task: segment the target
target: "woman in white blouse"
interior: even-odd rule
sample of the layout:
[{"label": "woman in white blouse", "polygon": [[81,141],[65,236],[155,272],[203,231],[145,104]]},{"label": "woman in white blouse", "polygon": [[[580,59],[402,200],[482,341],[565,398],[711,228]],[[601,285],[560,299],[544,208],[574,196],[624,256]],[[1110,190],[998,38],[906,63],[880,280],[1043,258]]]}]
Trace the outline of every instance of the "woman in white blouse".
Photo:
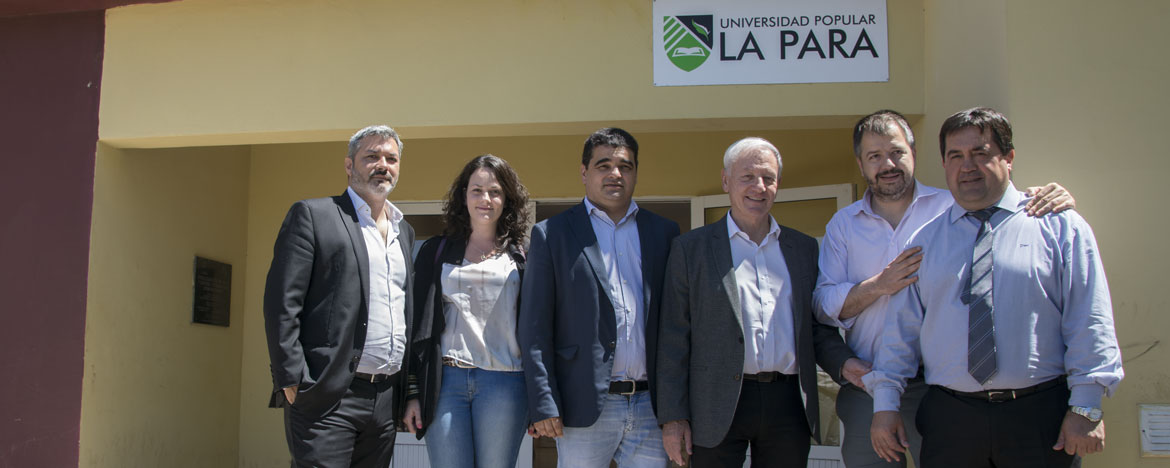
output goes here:
[{"label": "woman in white blouse", "polygon": [[453,183],[444,203],[444,234],[425,241],[415,261],[414,310],[411,365],[404,425],[420,439],[425,435],[430,465],[435,468],[490,467],[514,468],[526,427],[526,390],[516,332],[516,323],[521,279],[524,268],[523,242],[528,230],[527,193],[513,169],[505,161],[490,154],[471,159]]}]

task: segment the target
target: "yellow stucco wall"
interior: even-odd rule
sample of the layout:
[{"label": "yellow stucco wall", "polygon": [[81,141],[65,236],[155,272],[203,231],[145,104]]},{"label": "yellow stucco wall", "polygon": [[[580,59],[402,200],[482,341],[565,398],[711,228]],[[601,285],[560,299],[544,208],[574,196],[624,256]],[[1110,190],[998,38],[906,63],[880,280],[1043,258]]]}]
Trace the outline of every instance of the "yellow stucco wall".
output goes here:
[{"label": "yellow stucco wall", "polygon": [[[245,304],[248,149],[237,147],[187,149],[123,150],[100,144],[97,154],[87,307],[80,447],[80,467],[161,466],[190,467],[235,466],[238,448],[241,348],[246,311]],[[232,264],[231,327],[192,324],[193,262],[196,255]]]},{"label": "yellow stucco wall", "polygon": [[1163,79],[1170,73],[1170,58],[1159,50],[1169,37],[1163,23],[1170,15],[1170,4],[1159,1],[1133,0],[1117,2],[1073,1],[983,2],[926,1],[926,128],[919,136],[919,175],[932,184],[944,185],[937,144],[937,127],[950,113],[977,105],[992,105],[1004,111],[1013,122],[1017,155],[1013,176],[1018,186],[1052,180],[1059,181],[1077,195],[1079,212],[1092,224],[1108,274],[1118,336],[1122,347],[1126,376],[1115,396],[1106,400],[1107,451],[1085,458],[1084,467],[1139,467],[1166,466],[1166,459],[1140,458],[1138,404],[1170,404],[1170,350],[1166,346],[1170,322],[1159,269],[1170,259],[1170,249],[1164,240],[1169,225],[1161,214],[1164,195],[1156,191],[1170,167],[1161,138],[1165,111],[1170,103]]},{"label": "yellow stucco wall", "polygon": [[[416,138],[581,133],[616,120],[635,122],[630,131],[654,131],[658,127],[702,129],[773,128],[777,125],[806,125],[813,120],[781,121],[784,116],[856,116],[880,107],[896,107],[913,114],[922,109],[922,12],[920,0],[889,0],[890,82],[778,86],[653,87],[651,63],[651,0],[637,0],[445,2],[356,0],[323,2],[308,0],[281,1],[187,0],[179,2],[112,9],[108,14],[100,134],[105,141],[122,146],[181,146],[208,144],[267,143],[340,140],[370,121],[391,121]],[[760,119],[759,127],[742,127],[742,120]],[[731,123],[710,123],[709,119],[731,119]]]},{"label": "yellow stucco wall", "polygon": [[1166,109],[1170,108],[1170,92],[1166,91],[1165,77],[1170,75],[1170,56],[1159,51],[1170,37],[1164,22],[1170,18],[1170,3],[1158,1],[1090,2],[1009,2],[1007,35],[1017,47],[1009,48],[1007,66],[1017,145],[1016,174],[1025,178],[1053,177],[1077,192],[1081,213],[1092,224],[1108,274],[1115,317],[1127,375],[1116,396],[1105,403],[1109,433],[1107,453],[1086,460],[1085,467],[1141,467],[1168,466],[1167,459],[1139,458],[1138,405],[1145,403],[1170,404],[1170,318],[1161,269],[1170,259],[1170,247],[1165,241],[1170,224],[1162,214],[1165,194],[1158,191],[1170,169],[1164,142]]}]

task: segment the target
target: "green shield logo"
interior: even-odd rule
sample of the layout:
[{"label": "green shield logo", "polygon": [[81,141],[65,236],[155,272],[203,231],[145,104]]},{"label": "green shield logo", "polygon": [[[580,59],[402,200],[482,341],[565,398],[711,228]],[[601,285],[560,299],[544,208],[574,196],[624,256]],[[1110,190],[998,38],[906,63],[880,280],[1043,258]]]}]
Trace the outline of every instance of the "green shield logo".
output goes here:
[{"label": "green shield logo", "polygon": [[668,58],[674,65],[683,70],[689,72],[701,66],[710,56],[713,45],[713,15],[699,15],[695,16],[664,16],[664,23],[663,34],[665,50]]}]

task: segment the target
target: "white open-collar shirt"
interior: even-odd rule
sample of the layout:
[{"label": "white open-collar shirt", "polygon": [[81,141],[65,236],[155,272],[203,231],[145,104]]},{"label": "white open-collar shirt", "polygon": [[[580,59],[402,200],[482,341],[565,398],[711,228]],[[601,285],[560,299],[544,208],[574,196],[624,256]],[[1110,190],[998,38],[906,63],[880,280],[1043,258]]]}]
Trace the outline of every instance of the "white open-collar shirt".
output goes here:
[{"label": "white open-collar shirt", "polygon": [[385,207],[390,227],[385,240],[378,229],[369,205],[349,187],[348,192],[358,215],[361,233],[367,250],[369,269],[368,323],[363,352],[356,371],[372,374],[394,374],[401,369],[406,344],[405,305],[406,260],[398,243],[399,225],[403,218],[403,213],[387,200]]},{"label": "white open-collar shirt", "polygon": [[734,221],[729,213],[726,218],[733,266],[737,283],[744,337],[744,373],[751,374],[776,371],[786,374],[797,374],[798,368],[795,351],[791,280],[778,240],[781,228],[769,215],[770,229],[760,244],[756,244]]}]

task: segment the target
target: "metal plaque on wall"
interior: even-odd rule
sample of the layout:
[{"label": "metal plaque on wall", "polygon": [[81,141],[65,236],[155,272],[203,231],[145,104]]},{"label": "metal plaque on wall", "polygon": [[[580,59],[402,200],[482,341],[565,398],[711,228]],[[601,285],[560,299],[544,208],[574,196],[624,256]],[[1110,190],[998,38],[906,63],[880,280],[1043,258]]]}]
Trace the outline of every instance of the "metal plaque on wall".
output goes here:
[{"label": "metal plaque on wall", "polygon": [[193,322],[227,327],[230,323],[231,273],[231,265],[196,256],[194,266]]}]

